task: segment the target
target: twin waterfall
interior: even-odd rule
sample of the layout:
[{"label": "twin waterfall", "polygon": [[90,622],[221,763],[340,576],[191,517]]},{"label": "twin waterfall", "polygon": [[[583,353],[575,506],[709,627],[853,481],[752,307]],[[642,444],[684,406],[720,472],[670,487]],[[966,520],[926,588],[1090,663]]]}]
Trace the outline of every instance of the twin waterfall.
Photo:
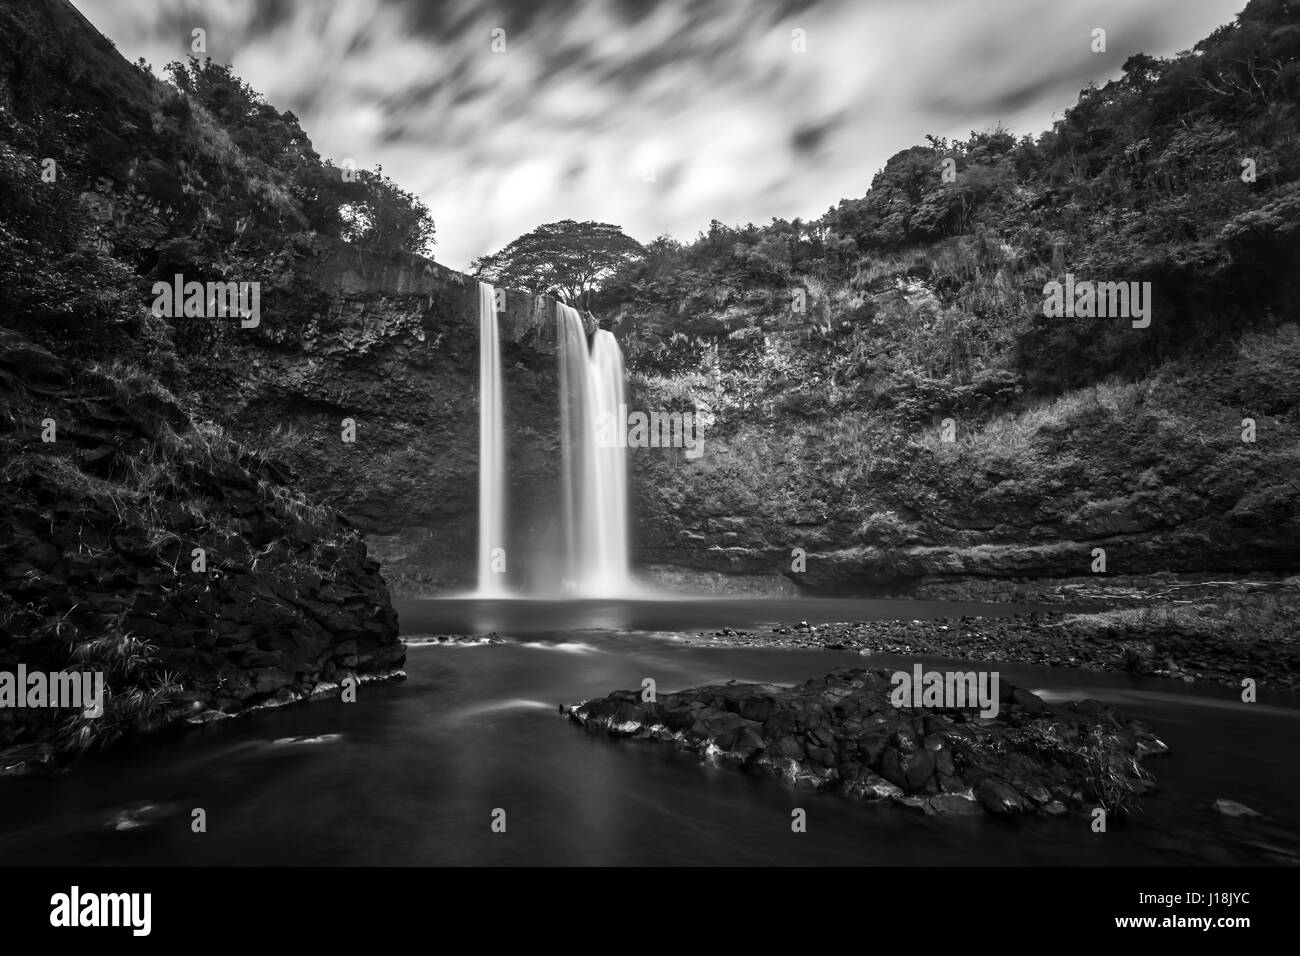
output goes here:
[{"label": "twin waterfall", "polygon": [[[556,303],[562,478],[563,563],[561,596],[593,598],[625,596],[632,588],[628,565],[626,454],[615,442],[598,441],[625,404],[623,358],[618,342],[610,332],[596,328],[589,339],[582,315],[572,307]],[[478,597],[506,597],[511,593],[505,584],[505,485],[503,394],[498,323],[494,287],[479,282],[480,386]]]}]

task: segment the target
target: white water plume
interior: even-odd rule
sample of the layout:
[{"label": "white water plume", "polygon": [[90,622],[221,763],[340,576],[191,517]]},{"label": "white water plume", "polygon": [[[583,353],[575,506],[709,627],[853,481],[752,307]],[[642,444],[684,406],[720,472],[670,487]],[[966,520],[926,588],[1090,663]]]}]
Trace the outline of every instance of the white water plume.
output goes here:
[{"label": "white water plume", "polygon": [[559,346],[565,552],[564,591],[581,597],[624,596],[632,590],[628,567],[627,490],[625,451],[614,442],[598,442],[598,424],[605,415],[614,420],[625,404],[623,355],[617,341],[609,331],[596,329],[589,343],[582,315],[572,307],[557,303],[557,334]]},{"label": "white water plume", "polygon": [[478,564],[477,585],[480,596],[502,596],[507,593],[503,573],[494,569],[494,563],[505,560],[505,506],[504,421],[502,375],[499,332],[494,286],[479,282],[479,300],[480,375],[478,539]]}]

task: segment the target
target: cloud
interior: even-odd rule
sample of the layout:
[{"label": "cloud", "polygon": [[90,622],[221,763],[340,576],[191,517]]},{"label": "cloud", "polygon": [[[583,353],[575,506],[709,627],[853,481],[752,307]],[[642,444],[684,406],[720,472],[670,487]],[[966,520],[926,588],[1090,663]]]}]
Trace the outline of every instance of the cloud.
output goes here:
[{"label": "cloud", "polygon": [[[1022,134],[1044,130],[1089,81],[1106,82],[1133,51],[1169,56],[1232,19],[1242,0],[1096,0],[1063,4],[1053,0],[831,0],[737,4],[690,0],[515,0],[505,3],[340,0],[329,4],[283,0],[165,0],[152,4],[74,0],[128,58],[146,57],[159,73],[167,61],[187,55],[194,27],[206,29],[208,52],[301,122],[322,155],[383,170],[426,201],[439,226],[436,258],[458,269],[543,222],[567,218],[615,222],[643,242],[664,231],[687,240],[714,218],[731,223],[819,215],[842,198],[861,196],[888,156],[933,134],[954,137],[1001,122]],[[1107,53],[1091,52],[1092,29],[1107,30]],[[803,31],[805,52],[795,51],[795,30]]]}]

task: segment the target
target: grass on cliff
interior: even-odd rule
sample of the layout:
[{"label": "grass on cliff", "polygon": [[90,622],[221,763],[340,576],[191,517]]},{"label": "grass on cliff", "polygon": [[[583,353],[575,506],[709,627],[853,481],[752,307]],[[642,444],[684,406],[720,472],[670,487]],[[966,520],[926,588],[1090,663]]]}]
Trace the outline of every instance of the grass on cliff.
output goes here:
[{"label": "grass on cliff", "polygon": [[[112,447],[109,440],[86,456],[74,441],[23,442],[20,432],[0,436],[0,487],[7,497],[49,514],[50,530],[38,529],[43,539],[63,547],[62,561],[78,558],[78,577],[51,590],[41,585],[47,571],[30,569],[19,588],[41,597],[21,599],[0,591],[0,633],[24,635],[29,666],[105,673],[105,711],[103,717],[65,716],[50,724],[26,718],[5,727],[7,743],[49,742],[60,752],[86,752],[158,726],[180,713],[172,706],[183,690],[181,677],[163,670],[156,648],[128,629],[129,589],[116,607],[90,580],[108,581],[136,562],[116,555],[114,535],[133,540],[173,577],[161,590],[183,601],[188,590],[208,587],[204,579],[188,574],[192,546],[206,549],[209,573],[227,565],[254,567],[274,551],[277,572],[294,579],[329,578],[331,546],[357,537],[354,529],[338,526],[334,511],[281,481],[281,468],[230,437],[219,424],[191,421],[155,376],[131,362],[113,361],[86,366],[73,384],[78,414],[56,413],[57,420],[75,435],[94,434],[85,425],[118,421],[122,439],[106,459],[96,452]],[[280,530],[267,545],[254,544],[245,532],[248,518]],[[255,502],[258,514],[232,510],[230,495]],[[40,421],[36,408],[14,409],[22,420]]]},{"label": "grass on cliff", "polygon": [[926,429],[913,439],[916,444],[942,460],[966,459],[974,468],[982,462],[1019,459],[1033,454],[1035,442],[1045,433],[1058,433],[1079,425],[1085,419],[1118,422],[1132,419],[1143,408],[1143,398],[1151,392],[1152,383],[1111,381],[1067,393],[1057,398],[998,416],[986,422],[955,420],[955,441],[944,442],[940,428]]},{"label": "grass on cliff", "polygon": [[102,716],[90,719],[80,712],[68,717],[59,725],[55,740],[60,749],[83,752],[104,748],[139,733],[146,733],[168,722],[172,717],[172,702],[184,691],[180,675],[159,668],[156,647],[122,630],[118,626],[99,636],[81,642],[71,649],[71,663],[77,670],[104,673],[104,707]]},{"label": "grass on cliff", "polygon": [[[799,351],[774,335],[741,353],[703,351],[699,364],[677,375],[659,369],[633,374],[631,393],[638,408],[694,407],[708,409],[703,457],[692,461],[651,450],[633,450],[628,464],[643,515],[696,517],[689,527],[662,526],[684,542],[731,545],[785,555],[795,543],[807,547],[899,546],[940,543],[951,536],[952,511],[986,509],[989,497],[1011,509],[1027,509],[1042,501],[1061,501],[1066,535],[1108,513],[1137,527],[1162,511],[1205,507],[1204,499],[1234,501],[1232,521],[1276,522],[1300,496],[1300,434],[1292,418],[1300,397],[1300,323],[1249,334],[1214,362],[1170,363],[1135,381],[1111,380],[1072,390],[1048,400],[1017,400],[999,412],[956,414],[956,442],[942,442],[937,419],[921,431],[901,426],[898,416],[869,408],[881,385],[873,376],[853,377],[853,349],[825,354],[817,371],[803,367]],[[1242,418],[1257,419],[1258,440],[1242,442]]]}]

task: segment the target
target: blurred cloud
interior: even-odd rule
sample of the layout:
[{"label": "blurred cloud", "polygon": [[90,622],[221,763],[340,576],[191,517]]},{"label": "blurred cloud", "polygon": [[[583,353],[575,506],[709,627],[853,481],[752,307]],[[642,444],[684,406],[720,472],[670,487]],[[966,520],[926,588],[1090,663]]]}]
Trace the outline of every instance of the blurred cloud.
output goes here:
[{"label": "blurred cloud", "polygon": [[[150,4],[73,0],[80,10],[132,60],[143,56],[160,75],[166,62],[188,55],[193,28],[206,29],[208,55],[227,64],[279,109],[294,111],[321,155],[383,170],[427,203],[438,225],[437,259],[457,268],[544,222],[567,218],[612,221],[643,242],[665,232],[687,240],[714,218],[729,223],[818,216],[840,199],[861,196],[887,157],[932,135],[958,137],[1000,122],[1019,134],[1043,131],[1088,82],[1110,80],[1134,51],[1166,56],[1186,48],[1235,16],[1245,0],[833,0],[718,3],[705,0],[518,0],[494,3],[443,0],[160,0]],[[1093,28],[1106,29],[1107,52],[1091,52]],[[795,51],[795,30],[803,31],[805,52]],[[492,52],[494,36],[504,38],[504,52]]]}]

